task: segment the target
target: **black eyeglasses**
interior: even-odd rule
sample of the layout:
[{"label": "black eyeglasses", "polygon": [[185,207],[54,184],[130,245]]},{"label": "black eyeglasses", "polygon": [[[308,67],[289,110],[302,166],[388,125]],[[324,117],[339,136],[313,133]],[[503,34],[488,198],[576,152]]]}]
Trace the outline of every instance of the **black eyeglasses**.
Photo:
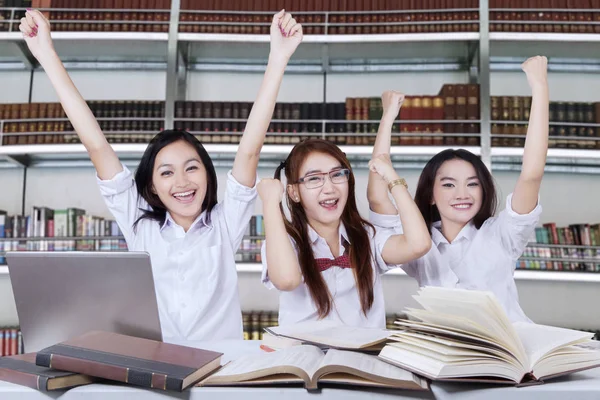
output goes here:
[{"label": "black eyeglasses", "polygon": [[300,178],[297,183],[303,183],[307,189],[311,189],[321,187],[325,184],[326,176],[328,175],[332,183],[336,184],[340,184],[348,181],[350,173],[349,169],[341,168],[343,169],[336,169],[328,172],[318,173],[313,173],[309,174],[304,177]]}]

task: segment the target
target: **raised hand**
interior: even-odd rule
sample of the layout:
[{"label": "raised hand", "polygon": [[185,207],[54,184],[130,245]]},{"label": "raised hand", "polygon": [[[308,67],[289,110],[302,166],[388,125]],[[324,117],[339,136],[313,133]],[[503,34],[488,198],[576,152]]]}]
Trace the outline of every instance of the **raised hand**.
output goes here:
[{"label": "raised hand", "polygon": [[270,50],[272,56],[279,56],[289,60],[302,40],[303,36],[302,25],[297,23],[290,13],[286,13],[285,10],[282,10],[274,15],[270,29]]},{"label": "raised hand", "polygon": [[393,167],[389,154],[381,154],[372,159],[369,163],[369,169],[379,175],[388,183],[396,179],[398,179],[398,175]]},{"label": "raised hand", "polygon": [[265,178],[260,181],[257,186],[257,190],[260,197],[263,203],[272,202],[280,203],[282,199],[283,195],[283,186],[280,180],[269,178]]},{"label": "raised hand", "polygon": [[544,56],[535,56],[526,60],[521,66],[522,70],[526,73],[527,79],[529,84],[532,89],[541,88],[547,87],[547,58]]},{"label": "raised hand", "polygon": [[382,99],[382,105],[384,114],[394,119],[398,116],[401,106],[405,98],[404,94],[397,91],[389,90],[383,93],[381,97]]},{"label": "raised hand", "polygon": [[38,61],[46,55],[54,53],[53,43],[50,34],[50,25],[47,19],[38,10],[28,9],[24,18],[21,18],[19,29],[22,33],[26,43],[29,49],[33,55]]}]

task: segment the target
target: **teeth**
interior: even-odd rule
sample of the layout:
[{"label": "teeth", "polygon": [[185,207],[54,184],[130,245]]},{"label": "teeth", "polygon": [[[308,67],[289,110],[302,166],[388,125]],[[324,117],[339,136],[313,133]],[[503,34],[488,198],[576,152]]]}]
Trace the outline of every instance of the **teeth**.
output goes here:
[{"label": "teeth", "polygon": [[460,205],[455,205],[453,206],[454,208],[465,209],[470,207],[472,205],[468,204],[458,204]]},{"label": "teeth", "polygon": [[183,197],[191,195],[195,192],[193,190],[191,191],[181,193],[177,193],[172,196],[179,197]]},{"label": "teeth", "polygon": [[335,200],[328,200],[321,202],[323,204],[332,205],[336,203],[337,201],[337,199],[333,199]]}]

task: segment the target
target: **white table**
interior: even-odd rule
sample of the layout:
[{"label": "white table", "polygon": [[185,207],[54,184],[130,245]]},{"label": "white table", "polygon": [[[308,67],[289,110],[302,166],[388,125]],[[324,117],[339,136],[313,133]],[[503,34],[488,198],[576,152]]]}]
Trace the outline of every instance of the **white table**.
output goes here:
[{"label": "white table", "polygon": [[[44,393],[29,388],[0,381],[0,400],[29,400],[52,399],[69,400],[73,399],[98,400],[177,399],[193,400],[198,399],[240,400],[253,399],[259,400],[305,399],[312,398],[344,400],[349,399],[364,399],[368,396],[369,400],[390,399],[459,399],[463,400],[476,399],[533,399],[537,400],[550,399],[554,400],[570,398],[585,400],[600,400],[600,367],[554,380],[542,385],[521,388],[463,384],[432,384],[432,393],[399,390],[345,389],[328,386],[316,392],[307,392],[304,388],[296,386],[284,387],[256,387],[252,388],[242,387],[195,387],[182,393],[158,391],[117,384],[95,384],[79,387],[64,391]],[[221,341],[223,342],[181,343],[193,347],[199,347],[224,353],[223,362],[227,362],[244,354],[260,353],[259,342],[254,341]]]}]

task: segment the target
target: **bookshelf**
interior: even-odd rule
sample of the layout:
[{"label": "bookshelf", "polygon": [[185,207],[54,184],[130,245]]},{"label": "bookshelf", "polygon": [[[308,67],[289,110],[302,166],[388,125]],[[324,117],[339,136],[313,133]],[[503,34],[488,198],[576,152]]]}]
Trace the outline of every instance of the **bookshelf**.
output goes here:
[{"label": "bookshelf", "polygon": [[[587,57],[593,61],[583,65],[591,72],[600,72],[600,49],[600,36],[596,33],[497,32],[498,24],[526,24],[522,14],[537,20],[538,16],[526,14],[531,10],[490,8],[488,1],[481,1],[478,8],[446,10],[453,15],[444,23],[434,18],[440,10],[399,10],[365,11],[363,20],[351,12],[318,10],[319,17],[303,11],[294,13],[313,29],[313,34],[306,34],[302,45],[290,63],[287,73],[322,74],[325,81],[327,74],[398,71],[469,71],[469,82],[479,82],[481,119],[476,121],[481,127],[481,142],[478,153],[489,167],[501,170],[514,170],[521,160],[520,148],[500,148],[491,146],[489,105],[490,71],[516,69],[522,59],[505,59],[511,52],[519,56],[519,46],[534,45],[544,55],[546,48],[554,56],[557,46],[567,54],[571,43],[584,44]],[[266,32],[271,12],[244,12],[236,10],[185,10],[189,3],[173,0],[169,10],[108,10],[64,9],[50,14],[57,18],[55,24],[67,25],[63,17],[76,18],[78,26],[70,27],[78,31],[53,31],[56,48],[68,69],[148,69],[165,71],[167,76],[164,126],[168,128],[174,125],[175,101],[186,98],[186,71],[220,71],[263,72],[269,39],[267,34],[226,33],[247,27],[247,31]],[[60,166],[82,166],[78,151],[55,146],[41,152],[37,149],[5,149],[0,146],[0,167],[24,167],[39,160],[69,154]],[[596,150],[575,150],[567,152],[552,148],[548,156],[548,168],[552,171],[572,173],[599,173],[600,169]],[[6,56],[0,62],[7,68],[35,68],[35,62],[23,44],[20,32],[16,32],[18,21],[13,19],[8,32],[0,32],[0,48]],[[126,20],[115,22],[117,17],[105,22],[113,29],[139,31],[84,31],[85,25],[101,24],[104,14],[111,11],[122,17],[128,12],[137,13],[136,21]],[[558,57],[550,58],[549,70],[569,71],[581,67],[580,57],[564,64]],[[340,34],[340,26],[349,26],[351,18],[357,25],[370,26],[371,33]],[[576,19],[568,22],[544,22],[544,27],[552,25],[582,25],[598,23],[588,20]],[[565,14],[582,10],[555,10],[542,9],[541,13]],[[396,155],[413,155],[413,149],[393,149]],[[444,24],[452,24],[460,28],[458,32],[445,31]],[[14,17],[25,8],[5,9]],[[432,23],[432,32],[426,32],[424,20]],[[280,150],[265,148],[265,154],[274,154]],[[219,12],[232,17],[218,20]],[[600,139],[594,137],[589,140],[600,146]],[[221,147],[224,155],[231,154],[229,149]],[[423,149],[423,156],[430,154],[431,149]],[[391,28],[380,34],[382,25]],[[135,159],[141,152],[134,151],[131,155]],[[584,10],[591,13],[599,10]],[[156,13],[155,19],[148,16]]]}]

